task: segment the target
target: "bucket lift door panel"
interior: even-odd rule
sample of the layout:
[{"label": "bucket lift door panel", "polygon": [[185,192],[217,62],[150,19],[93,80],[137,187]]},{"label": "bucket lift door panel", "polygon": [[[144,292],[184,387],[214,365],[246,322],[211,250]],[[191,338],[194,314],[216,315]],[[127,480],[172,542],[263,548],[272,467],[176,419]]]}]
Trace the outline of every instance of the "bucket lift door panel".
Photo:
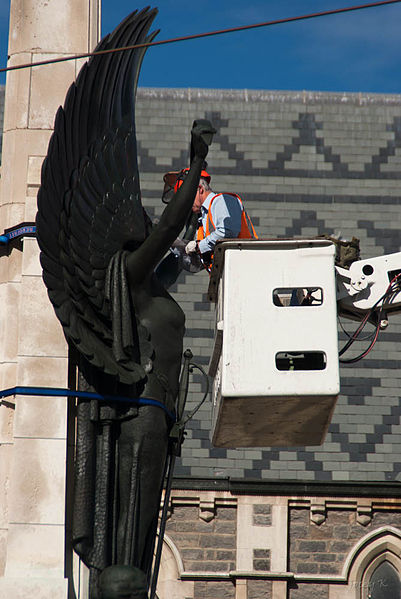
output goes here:
[{"label": "bucket lift door panel", "polygon": [[210,366],[210,374],[215,376],[213,390],[213,420],[212,441],[215,446],[229,447],[286,446],[320,444],[324,438],[339,390],[339,376],[336,313],[336,295],[334,261],[335,249],[332,243],[325,240],[297,241],[238,241],[219,244],[224,254],[224,264],[219,273],[217,311],[217,330],[215,348]]}]

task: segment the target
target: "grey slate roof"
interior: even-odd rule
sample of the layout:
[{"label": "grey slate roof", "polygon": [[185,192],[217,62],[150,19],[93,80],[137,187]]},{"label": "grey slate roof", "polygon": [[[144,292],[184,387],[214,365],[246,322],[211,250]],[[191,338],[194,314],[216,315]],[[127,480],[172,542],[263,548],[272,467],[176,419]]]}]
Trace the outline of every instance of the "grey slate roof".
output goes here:
[{"label": "grey slate roof", "polygon": [[[400,249],[401,159],[401,96],[233,90],[155,89],[139,88],[136,121],[140,155],[141,186],[144,203],[153,217],[164,209],[160,200],[163,172],[187,165],[189,132],[194,118],[210,118],[218,130],[208,158],[213,187],[216,191],[234,191],[242,197],[260,236],[280,237],[303,236],[340,232],[344,238],[360,237],[363,259]],[[191,422],[176,473],[183,476],[242,477],[266,480],[331,481],[397,481],[401,463],[400,387],[399,360],[401,345],[401,318],[395,315],[371,353],[358,364],[341,368],[342,390],[325,443],[321,447],[244,449],[232,450],[212,448],[209,441],[210,404],[204,405]],[[190,347],[199,363],[207,366],[212,347],[214,322],[213,308],[206,299],[208,276],[204,272],[196,275],[182,274],[174,290],[175,297],[186,312],[187,332],[184,347]],[[194,374],[188,408],[193,408],[202,396],[201,376]],[[354,331],[354,325],[346,322],[347,330]],[[340,331],[340,346],[346,341]]]}]

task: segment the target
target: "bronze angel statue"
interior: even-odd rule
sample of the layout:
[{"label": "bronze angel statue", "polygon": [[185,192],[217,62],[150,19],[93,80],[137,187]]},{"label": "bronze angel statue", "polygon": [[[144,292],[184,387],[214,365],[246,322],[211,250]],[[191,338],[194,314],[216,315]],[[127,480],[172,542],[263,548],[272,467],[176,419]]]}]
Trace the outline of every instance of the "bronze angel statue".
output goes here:
[{"label": "bronze angel statue", "polygon": [[[77,350],[80,389],[95,392],[108,400],[80,399],[77,408],[77,433],[75,467],[73,547],[90,570],[90,599],[116,597],[148,597],[139,580],[149,581],[171,421],[179,385],[184,329],[184,313],[168,292],[155,270],[189,219],[202,168],[214,131],[209,121],[194,121],[191,139],[191,164],[185,180],[166,207],[158,224],[154,226],[142,206],[138,170],[134,112],[136,88],[144,47],[93,56],[83,67],[67,94],[64,106],[58,110],[47,156],[43,164],[41,185],[38,197],[37,233],[45,284],[69,345]],[[157,10],[145,9],[130,15],[97,46],[97,51],[150,42],[155,35],[148,32]]]}]

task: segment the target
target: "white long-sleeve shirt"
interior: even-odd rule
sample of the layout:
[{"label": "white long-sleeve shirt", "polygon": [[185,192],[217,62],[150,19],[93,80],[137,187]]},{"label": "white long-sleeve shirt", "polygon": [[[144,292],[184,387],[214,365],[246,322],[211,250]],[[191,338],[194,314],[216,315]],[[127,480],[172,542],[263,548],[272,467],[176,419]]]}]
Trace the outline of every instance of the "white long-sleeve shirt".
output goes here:
[{"label": "white long-sleeve shirt", "polygon": [[[226,194],[218,194],[210,192],[201,207],[201,214],[200,219],[206,235],[206,227],[208,214],[210,209],[212,221],[216,229],[199,242],[199,249],[202,254],[213,251],[217,241],[226,238],[237,238],[241,230],[241,224],[242,206],[239,200],[234,196]],[[212,203],[210,202],[215,198]]]}]

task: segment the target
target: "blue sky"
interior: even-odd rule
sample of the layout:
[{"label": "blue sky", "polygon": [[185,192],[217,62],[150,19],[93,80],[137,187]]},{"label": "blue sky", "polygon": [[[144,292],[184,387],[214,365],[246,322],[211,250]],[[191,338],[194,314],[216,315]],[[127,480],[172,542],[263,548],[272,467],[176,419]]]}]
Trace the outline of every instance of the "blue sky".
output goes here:
[{"label": "blue sky", "polygon": [[[250,89],[342,91],[351,92],[401,93],[401,3],[361,11],[209,38],[150,48],[145,56],[139,85],[159,87],[192,87]],[[159,13],[153,27],[161,30],[157,39],[163,39],[276,19],[359,4],[365,0],[204,0],[198,3],[185,0],[158,0]],[[103,33],[109,32],[133,9],[144,6],[128,0],[102,0],[102,23]],[[9,0],[0,0],[0,67],[6,66]]]}]

